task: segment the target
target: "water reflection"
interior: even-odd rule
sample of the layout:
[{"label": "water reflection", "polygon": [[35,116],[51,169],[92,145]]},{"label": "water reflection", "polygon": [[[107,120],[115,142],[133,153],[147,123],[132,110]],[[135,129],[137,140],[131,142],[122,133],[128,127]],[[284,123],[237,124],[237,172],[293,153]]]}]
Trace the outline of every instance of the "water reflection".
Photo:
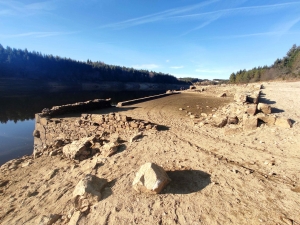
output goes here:
[{"label": "water reflection", "polygon": [[32,135],[34,128],[34,114],[40,112],[45,108],[50,108],[53,106],[66,104],[95,99],[104,99],[111,98],[113,106],[118,103],[118,102],[152,95],[163,93],[165,91],[123,91],[119,92],[115,91],[94,91],[92,92],[73,90],[63,92],[47,93],[16,93],[16,92],[0,97],[0,144],[0,165],[9,160],[15,158],[32,153],[33,145],[33,139]]}]

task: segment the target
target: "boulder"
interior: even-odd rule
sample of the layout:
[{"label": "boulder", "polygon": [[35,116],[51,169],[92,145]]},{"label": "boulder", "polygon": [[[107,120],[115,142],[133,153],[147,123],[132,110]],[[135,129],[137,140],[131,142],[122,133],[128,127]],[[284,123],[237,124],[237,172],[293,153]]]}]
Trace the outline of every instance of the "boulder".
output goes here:
[{"label": "boulder", "polygon": [[259,113],[255,116],[259,119],[257,120],[260,120],[266,124],[270,126],[274,125],[275,123],[276,118],[275,116],[267,115],[263,114],[265,113]]},{"label": "boulder", "polygon": [[223,93],[222,93],[217,97],[226,97],[227,95],[225,92]]},{"label": "boulder", "polygon": [[153,163],[144,163],[146,164],[142,165],[137,173],[135,178],[132,184],[134,189],[138,192],[140,193],[145,192],[143,193],[157,194],[161,192],[162,190],[171,180],[166,173],[163,168]]},{"label": "boulder", "polygon": [[89,199],[89,202],[91,202],[91,200],[100,201],[101,199],[101,192],[107,183],[107,179],[103,179],[91,174],[86,174],[84,178],[77,183],[73,192],[73,198],[77,198],[75,200],[75,202],[78,201],[78,196],[81,196],[80,200],[81,199]]},{"label": "boulder", "polygon": [[275,121],[275,125],[281,127],[286,128],[290,128],[292,127],[292,123],[291,119],[283,117],[277,117]]},{"label": "boulder", "polygon": [[224,127],[227,123],[228,118],[225,116],[216,116],[218,117],[213,117],[214,125],[217,127]]},{"label": "boulder", "polygon": [[104,146],[102,148],[103,152],[102,150],[102,154],[106,157],[109,157],[115,153],[117,152],[118,148],[118,143],[116,142],[111,142],[104,144]]},{"label": "boulder", "polygon": [[257,104],[250,104],[248,105],[247,106],[246,112],[250,115],[253,116],[256,114]]},{"label": "boulder", "polygon": [[258,104],[259,100],[260,91],[257,91],[255,92],[249,96],[247,96],[247,101],[251,103]]},{"label": "boulder", "polygon": [[246,114],[244,114],[243,117],[243,130],[255,130],[257,127],[257,118],[253,116],[249,116]]},{"label": "boulder", "polygon": [[271,106],[267,104],[263,103],[259,103],[257,106],[257,109],[265,114],[271,114]]},{"label": "boulder", "polygon": [[86,138],[82,138],[76,141],[74,141],[70,144],[65,145],[63,148],[63,154],[67,157],[71,159],[77,159],[81,157],[79,156],[88,156],[90,153],[89,147],[92,145],[91,140],[94,138],[84,137]]}]

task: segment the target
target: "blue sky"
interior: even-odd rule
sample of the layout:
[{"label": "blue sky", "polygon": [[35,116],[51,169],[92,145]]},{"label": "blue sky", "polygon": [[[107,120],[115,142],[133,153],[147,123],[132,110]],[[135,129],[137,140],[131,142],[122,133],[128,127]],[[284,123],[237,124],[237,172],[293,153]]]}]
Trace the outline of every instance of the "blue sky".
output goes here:
[{"label": "blue sky", "polygon": [[294,0],[208,0],[204,1],[186,0],[174,0],[170,1],[154,0],[53,0],[46,1],[28,0],[18,1],[0,0],[0,43],[4,46],[38,51],[47,54],[51,54],[83,61],[89,59],[93,61],[102,61],[109,64],[145,69],[172,74],[177,77],[216,78],[228,78],[231,73],[241,69],[250,69],[256,66],[270,65],[278,58],[282,58],[294,43],[300,46],[300,1]]}]

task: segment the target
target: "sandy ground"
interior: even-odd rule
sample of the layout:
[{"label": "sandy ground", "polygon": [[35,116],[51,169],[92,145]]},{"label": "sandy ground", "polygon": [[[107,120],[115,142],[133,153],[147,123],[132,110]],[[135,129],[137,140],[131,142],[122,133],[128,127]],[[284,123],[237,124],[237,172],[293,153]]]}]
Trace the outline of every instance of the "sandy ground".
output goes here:
[{"label": "sandy ground", "polygon": [[[115,110],[134,118],[150,121],[160,125],[157,131],[146,131],[140,141],[131,143],[127,142],[132,134],[125,134],[120,137],[125,140],[123,149],[111,157],[86,160],[77,165],[59,155],[53,157],[43,156],[34,160],[28,157],[13,169],[5,170],[1,166],[0,185],[0,224],[39,224],[43,215],[57,214],[65,217],[72,212],[72,193],[77,182],[87,173],[91,173],[101,178],[107,179],[108,183],[102,194],[102,199],[90,208],[89,213],[83,214],[77,222],[72,224],[267,224],[300,224],[300,113],[300,82],[289,83],[265,83],[260,100],[272,106],[274,114],[291,118],[293,122],[293,128],[283,128],[272,126],[262,126],[252,131],[226,132],[226,128],[218,128],[208,125],[200,128],[194,125],[193,120],[186,116],[186,111],[197,113],[213,113],[233,100],[231,93],[227,98],[216,98],[215,96],[222,92],[234,93],[237,86],[212,88],[202,93],[185,93],[121,108]],[[132,187],[132,182],[140,166],[147,162],[153,162],[164,167],[172,181],[159,195],[137,194]],[[64,224],[61,219],[55,224]],[[103,110],[96,113],[107,113]],[[179,107],[186,109],[179,111]],[[25,165],[29,161],[31,165]],[[95,168],[95,160],[98,164]]]}]

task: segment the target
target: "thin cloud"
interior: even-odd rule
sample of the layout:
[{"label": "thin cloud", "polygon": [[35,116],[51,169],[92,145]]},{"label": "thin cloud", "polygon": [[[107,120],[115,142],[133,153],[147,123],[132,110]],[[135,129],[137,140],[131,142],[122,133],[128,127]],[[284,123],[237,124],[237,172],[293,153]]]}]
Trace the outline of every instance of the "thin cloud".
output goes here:
[{"label": "thin cloud", "polygon": [[281,24],[276,28],[280,34],[279,35],[281,36],[289,32],[293,26],[294,26],[300,21],[300,17],[297,18],[292,20],[290,20],[288,21],[282,24]]},{"label": "thin cloud", "polygon": [[173,69],[181,69],[185,67],[183,66],[173,66],[169,68]]},{"label": "thin cloud", "polygon": [[[202,28],[209,25],[215,21],[221,18],[226,16],[230,16],[236,14],[248,15],[255,14],[260,14],[273,13],[282,9],[290,7],[298,7],[300,4],[300,2],[290,2],[278,4],[274,4],[255,6],[251,6],[231,8],[222,9],[208,12],[195,13],[191,14],[186,14],[186,13],[203,8],[206,6],[219,2],[219,0],[215,0],[211,1],[207,1],[202,3],[180,8],[176,8],[157,13],[144,16],[123,21],[102,26],[99,28],[109,28],[122,29],[134,26],[150,23],[166,20],[174,20],[178,21],[191,20],[199,20],[202,22],[194,28],[187,31],[180,36],[182,36],[194,31]],[[240,4],[246,1],[240,1],[234,3],[236,4]]]},{"label": "thin cloud", "polygon": [[248,34],[232,35],[226,36],[212,37],[209,39],[226,39],[243,38],[251,37],[270,36],[282,36],[286,34],[298,34],[300,33],[299,31],[293,32],[290,31],[292,27],[293,27],[298,23],[300,22],[300,17],[297,18],[281,24],[274,29],[273,30],[275,31],[264,32],[252,33]]},{"label": "thin cloud", "polygon": [[224,9],[207,12],[201,13],[190,14],[178,16],[175,16],[172,18],[177,19],[200,19],[211,18],[211,15],[223,16],[227,15],[231,13],[259,13],[274,12],[275,10],[279,10],[289,6],[300,5],[300,2],[288,2],[290,3],[275,4],[269,5],[255,6],[241,7]]},{"label": "thin cloud", "polygon": [[143,64],[141,65],[133,65],[132,67],[136,69],[150,69],[148,70],[159,68],[159,65],[155,64]]},{"label": "thin cloud", "polygon": [[148,15],[123,21],[106,25],[99,27],[102,28],[118,28],[120,29],[139,25],[143,24],[156,22],[159,21],[168,19],[175,15],[176,15],[190,11],[212,4],[221,0],[210,0],[212,1],[208,1],[201,3],[185,7],[176,8]]}]

